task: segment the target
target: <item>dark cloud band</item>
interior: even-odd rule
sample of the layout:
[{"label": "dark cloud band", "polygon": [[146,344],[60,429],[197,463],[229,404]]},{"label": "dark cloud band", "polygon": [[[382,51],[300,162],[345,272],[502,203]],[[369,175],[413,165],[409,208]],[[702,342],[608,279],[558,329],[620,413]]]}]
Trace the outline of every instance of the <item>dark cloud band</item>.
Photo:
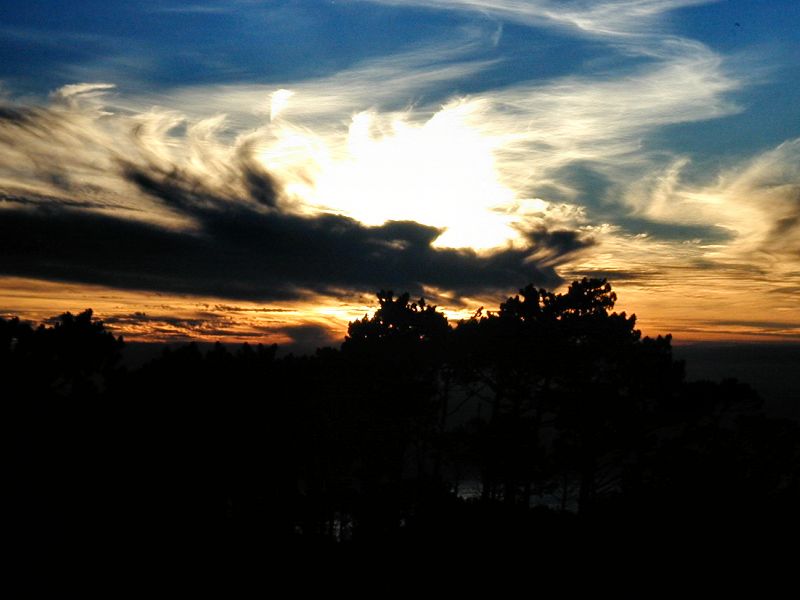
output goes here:
[{"label": "dark cloud band", "polygon": [[[178,231],[96,212],[66,208],[39,206],[24,210],[7,209],[0,211],[0,272],[10,275],[90,283],[117,287],[254,300],[296,299],[308,292],[333,293],[342,290],[374,291],[379,288],[405,289],[419,294],[424,284],[466,295],[494,289],[513,289],[526,282],[550,286],[561,282],[552,265],[552,255],[573,252],[588,244],[572,232],[532,234],[533,249],[510,249],[484,256],[470,250],[434,248],[431,244],[441,232],[434,228],[411,222],[392,222],[372,228],[346,217],[330,215],[306,217],[244,207],[221,209],[196,208],[192,213],[202,225],[198,231]],[[528,260],[537,253],[548,255],[547,266]]]}]

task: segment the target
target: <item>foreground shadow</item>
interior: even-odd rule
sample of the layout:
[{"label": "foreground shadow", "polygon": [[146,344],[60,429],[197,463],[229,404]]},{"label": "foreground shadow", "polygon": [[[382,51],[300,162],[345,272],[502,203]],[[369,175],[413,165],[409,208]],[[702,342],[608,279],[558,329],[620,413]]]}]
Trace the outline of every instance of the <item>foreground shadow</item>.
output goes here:
[{"label": "foreground shadow", "polygon": [[87,312],[63,315],[37,329],[16,319],[0,320],[0,377],[2,382],[6,523],[22,546],[69,548],[79,541],[100,547],[146,547],[154,551],[187,546],[230,549],[257,556],[279,548],[345,552],[379,547],[439,549],[520,545],[550,553],[596,540],[636,539],[639,544],[694,538],[718,541],[751,533],[793,530],[800,504],[800,429],[795,421],[767,417],[754,390],[736,381],[686,383],[682,363],[673,360],[670,337],[642,338],[633,316],[613,312],[616,297],[607,281],[583,279],[560,295],[529,286],[494,310],[455,324],[425,301],[380,291],[375,315],[351,323],[341,349],[323,348],[312,356],[276,358],[276,346],[243,346],[234,352],[220,345],[204,352],[190,343],[132,371],[119,366],[123,344]]}]

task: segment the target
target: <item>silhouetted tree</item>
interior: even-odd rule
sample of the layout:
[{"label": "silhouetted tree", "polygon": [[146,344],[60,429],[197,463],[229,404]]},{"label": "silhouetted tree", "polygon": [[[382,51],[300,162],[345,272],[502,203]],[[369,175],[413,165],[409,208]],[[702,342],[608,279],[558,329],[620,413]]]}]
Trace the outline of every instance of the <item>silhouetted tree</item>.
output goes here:
[{"label": "silhouetted tree", "polygon": [[[517,502],[520,493],[527,498],[532,480],[539,478],[536,473],[543,465],[539,435],[546,409],[556,362],[552,345],[554,331],[552,314],[548,314],[547,307],[552,300],[552,294],[529,285],[516,296],[501,304],[498,312],[478,313],[471,319],[459,324],[455,332],[455,363],[461,382],[468,386],[467,393],[489,403],[490,416],[478,425],[478,440],[482,472],[484,500],[501,494],[506,503]],[[502,493],[497,487],[501,483]]]},{"label": "silhouetted tree", "polygon": [[[563,295],[528,286],[500,306],[499,312],[478,315],[458,327],[456,333],[462,353],[460,371],[465,381],[477,386],[491,406],[490,416],[479,427],[480,456],[483,462],[484,498],[501,497],[507,502],[529,503],[532,487],[541,493],[560,485],[563,494],[577,485],[579,506],[586,512],[594,498],[598,485],[615,485],[618,474],[606,481],[600,482],[601,469],[605,479],[618,470],[623,455],[630,452],[645,434],[644,418],[652,395],[672,395],[682,376],[680,366],[672,362],[669,338],[643,339],[635,326],[635,317],[610,312],[617,298],[605,280],[584,279],[573,283]],[[608,462],[614,453],[613,468]],[[622,448],[623,439],[630,447]]]},{"label": "silhouetted tree", "polygon": [[6,482],[15,527],[19,528],[23,537],[34,545],[44,543],[42,536],[48,536],[55,542],[67,540],[81,532],[88,539],[103,532],[98,525],[103,515],[108,515],[115,500],[112,466],[115,453],[116,407],[106,401],[105,395],[120,375],[118,364],[123,342],[105,330],[102,322],[93,319],[92,310],[87,310],[75,316],[68,312],[35,329],[17,319],[0,320],[0,379],[3,383],[3,435]]},{"label": "silhouetted tree", "polygon": [[[796,519],[800,493],[800,427],[795,422],[767,417],[754,390],[736,381],[685,383],[682,364],[672,359],[671,337],[642,338],[633,315],[613,313],[616,296],[606,280],[582,279],[560,294],[528,286],[492,311],[480,311],[452,329],[445,315],[423,300],[381,291],[375,313],[351,323],[341,349],[321,348],[312,356],[276,356],[276,346],[243,346],[234,352],[219,343],[205,352],[196,344],[165,350],[161,356],[133,372],[119,367],[122,344],[88,311],[75,316],[66,313],[37,328],[16,319],[0,319],[0,380],[7,505],[3,513],[31,543],[116,538],[169,547],[167,541],[243,549],[266,557],[267,548],[291,545],[326,547],[338,540],[364,547],[374,543],[502,544],[540,540],[577,543],[576,534],[603,531],[604,539],[632,530],[655,538],[668,532],[762,522],[782,527]],[[460,498],[455,490],[463,475],[480,477],[481,499]],[[462,415],[478,409],[470,422]]]},{"label": "silhouetted tree", "polygon": [[407,494],[415,494],[419,490],[410,490],[402,483],[415,473],[414,479],[419,482],[428,479],[438,468],[438,437],[446,394],[442,386],[441,375],[450,328],[446,317],[423,299],[411,303],[408,293],[395,297],[391,291],[378,292],[379,306],[373,315],[350,323],[347,336],[342,346],[342,355],[348,361],[360,388],[359,392],[368,418],[367,430],[372,434],[366,444],[362,459],[368,486],[379,496],[388,493],[399,502]]}]

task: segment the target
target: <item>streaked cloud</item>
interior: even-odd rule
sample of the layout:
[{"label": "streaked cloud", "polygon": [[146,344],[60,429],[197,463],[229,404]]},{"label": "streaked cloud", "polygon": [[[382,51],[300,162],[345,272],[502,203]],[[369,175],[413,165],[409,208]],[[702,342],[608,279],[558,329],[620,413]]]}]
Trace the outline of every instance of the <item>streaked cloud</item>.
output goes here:
[{"label": "streaked cloud", "polygon": [[535,27],[550,26],[560,26],[573,30],[576,34],[623,37],[661,30],[658,17],[669,11],[684,7],[711,3],[719,0],[572,0],[564,1],[542,0],[430,0],[426,2],[422,0],[358,0],[396,6],[419,6],[432,9],[471,12],[492,16],[496,18]]},{"label": "streaked cloud", "polygon": [[728,243],[708,248],[706,258],[720,262],[752,264],[766,271],[791,273],[800,267],[800,173],[800,139],[791,139],[755,157],[744,160],[716,174],[707,184],[689,184],[682,179],[683,170],[689,165],[687,160],[678,161],[651,182],[649,191],[640,186],[634,189],[641,212],[652,218],[666,222],[694,224],[711,223],[728,231],[731,239]]}]

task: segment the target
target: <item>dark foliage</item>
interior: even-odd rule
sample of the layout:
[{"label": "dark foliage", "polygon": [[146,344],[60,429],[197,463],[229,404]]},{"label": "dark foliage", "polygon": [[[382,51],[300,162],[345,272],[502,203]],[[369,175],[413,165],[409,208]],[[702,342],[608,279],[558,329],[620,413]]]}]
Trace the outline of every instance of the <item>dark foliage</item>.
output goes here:
[{"label": "dark foliage", "polygon": [[275,548],[457,547],[518,542],[541,549],[576,544],[581,536],[635,534],[653,540],[668,533],[793,524],[800,498],[800,431],[796,422],[766,417],[753,390],[737,381],[685,383],[682,364],[672,359],[670,338],[643,339],[631,315],[612,313],[616,297],[606,281],[583,279],[562,295],[528,286],[498,308],[452,326],[434,305],[381,291],[375,314],[351,324],[341,349],[323,348],[313,356],[276,358],[276,347],[244,346],[233,353],[219,345],[204,354],[194,344],[173,350],[132,373],[118,366],[122,346],[89,311],[34,328],[16,319],[0,320],[0,376],[2,380],[6,519],[29,546],[69,546],[77,540],[163,550],[187,543],[259,554]]}]

